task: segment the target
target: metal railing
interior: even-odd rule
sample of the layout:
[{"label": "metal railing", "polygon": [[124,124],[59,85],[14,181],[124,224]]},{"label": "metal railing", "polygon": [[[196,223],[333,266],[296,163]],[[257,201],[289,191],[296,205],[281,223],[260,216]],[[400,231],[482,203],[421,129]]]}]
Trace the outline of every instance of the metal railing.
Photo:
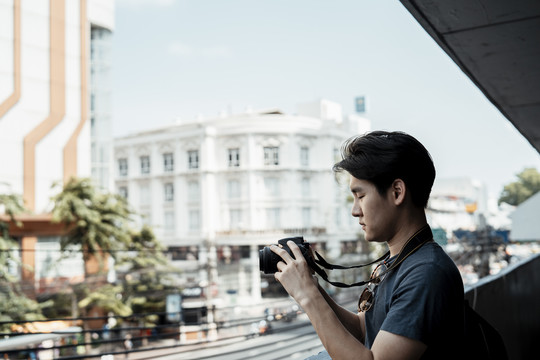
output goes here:
[{"label": "metal railing", "polygon": [[536,345],[540,336],[540,253],[525,260],[511,265],[495,275],[483,278],[476,284],[466,288],[465,297],[474,309],[497,329],[504,340],[508,355],[510,360],[533,358],[538,357]]}]

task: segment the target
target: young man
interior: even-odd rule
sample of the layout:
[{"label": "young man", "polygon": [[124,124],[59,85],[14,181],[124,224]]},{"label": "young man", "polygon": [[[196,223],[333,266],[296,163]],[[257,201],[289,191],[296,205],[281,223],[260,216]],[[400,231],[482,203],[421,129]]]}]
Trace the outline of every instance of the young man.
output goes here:
[{"label": "young man", "polygon": [[300,250],[293,242],[288,242],[294,257],[275,245],[271,250],[281,257],[275,277],[306,312],[327,352],[312,359],[458,359],[467,350],[460,347],[463,331],[463,283],[456,266],[439,245],[432,240],[432,235],[424,213],[435,177],[435,170],[431,157],[423,145],[410,135],[400,132],[375,131],[365,135],[351,138],[342,147],[343,160],[334,165],[334,172],[347,171],[350,175],[350,189],[354,197],[352,216],[357,217],[368,242],[387,243],[390,254],[376,269],[359,302],[359,313],[354,313],[339,306],[317,284]]}]

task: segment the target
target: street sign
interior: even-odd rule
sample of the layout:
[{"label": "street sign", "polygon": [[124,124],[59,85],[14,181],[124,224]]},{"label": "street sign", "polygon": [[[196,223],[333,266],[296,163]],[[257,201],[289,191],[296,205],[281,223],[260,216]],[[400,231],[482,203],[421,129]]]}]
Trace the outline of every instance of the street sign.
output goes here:
[{"label": "street sign", "polygon": [[170,322],[180,322],[181,318],[181,306],[182,298],[180,294],[168,294],[166,300],[166,304],[167,320]]}]

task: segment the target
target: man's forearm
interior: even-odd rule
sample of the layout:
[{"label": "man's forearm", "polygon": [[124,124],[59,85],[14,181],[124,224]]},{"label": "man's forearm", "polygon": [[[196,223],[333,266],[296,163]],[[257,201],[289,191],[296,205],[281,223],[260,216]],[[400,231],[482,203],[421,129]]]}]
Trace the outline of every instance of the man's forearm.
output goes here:
[{"label": "man's forearm", "polygon": [[[358,321],[351,320],[352,317],[346,315],[345,310],[340,307],[319,289],[314,288],[312,293],[298,298],[299,305],[304,309],[316,331],[323,345],[326,349],[331,357],[335,359],[373,359],[373,353],[362,344],[356,335],[358,326],[351,326]],[[337,312],[343,317],[343,321],[338,317]],[[347,326],[356,330],[350,331]],[[336,310],[332,307],[335,306]]]},{"label": "man's forearm", "polygon": [[317,285],[319,290],[323,297],[332,309],[340,321],[349,332],[359,340],[363,343],[364,339],[364,333],[363,329],[359,315],[352,312],[344,308],[335,302],[321,286]]}]

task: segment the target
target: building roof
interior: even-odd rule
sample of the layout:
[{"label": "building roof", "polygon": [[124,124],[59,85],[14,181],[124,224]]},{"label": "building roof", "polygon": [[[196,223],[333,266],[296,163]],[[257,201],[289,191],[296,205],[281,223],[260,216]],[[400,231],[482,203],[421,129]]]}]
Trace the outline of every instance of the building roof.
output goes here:
[{"label": "building roof", "polygon": [[481,0],[475,1],[465,0],[443,1],[421,0],[400,0],[406,8],[427,32],[484,94],[532,145],[540,153],[540,2],[532,0]]},{"label": "building roof", "polygon": [[0,220],[9,224],[9,234],[12,236],[55,236],[64,235],[70,228],[65,226],[66,224],[58,222],[54,222],[52,219],[52,214],[21,214],[14,217],[14,221],[8,216],[0,213]]}]

